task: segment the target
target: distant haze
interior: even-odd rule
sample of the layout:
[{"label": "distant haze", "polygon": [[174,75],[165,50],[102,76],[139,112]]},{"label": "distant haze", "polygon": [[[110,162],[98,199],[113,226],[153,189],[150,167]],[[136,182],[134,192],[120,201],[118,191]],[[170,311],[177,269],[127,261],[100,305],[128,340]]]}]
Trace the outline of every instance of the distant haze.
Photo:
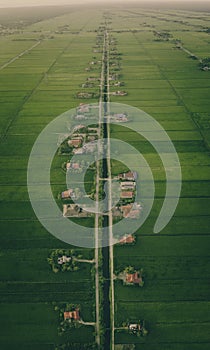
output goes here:
[{"label": "distant haze", "polygon": [[[118,3],[122,2],[127,4],[128,5],[132,2],[138,3],[138,4],[151,2],[149,3],[169,3],[167,4],[176,3],[185,3],[185,2],[189,3],[193,2],[193,4],[197,3],[198,4],[203,1],[197,0],[182,0],[184,1],[178,0],[127,0],[0,0],[0,7],[12,7],[29,6],[33,6],[54,5],[61,5],[80,4],[97,3],[97,4],[110,2],[108,3]],[[210,3],[210,0],[206,0],[203,2]]]}]

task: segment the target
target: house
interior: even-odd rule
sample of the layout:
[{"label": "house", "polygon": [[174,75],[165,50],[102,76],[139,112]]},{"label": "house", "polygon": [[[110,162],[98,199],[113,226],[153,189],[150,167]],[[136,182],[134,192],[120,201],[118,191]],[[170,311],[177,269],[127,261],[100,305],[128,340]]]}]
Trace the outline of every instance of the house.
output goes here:
[{"label": "house", "polygon": [[92,135],[90,135],[87,137],[88,141],[92,142],[96,140],[97,138],[96,134]]},{"label": "house", "polygon": [[73,311],[68,311],[64,312],[64,319],[65,321],[70,320],[79,321],[80,319],[79,309],[78,308]]},{"label": "house", "polygon": [[94,87],[94,84],[92,83],[87,83],[89,82],[82,84],[82,88],[90,88]]},{"label": "house", "polygon": [[129,330],[136,332],[136,331],[140,331],[141,329],[141,325],[139,324],[129,324],[128,327]]},{"label": "house", "polygon": [[117,122],[128,122],[128,120],[127,115],[122,113],[117,113],[119,114],[113,114],[115,115],[111,116],[111,120],[112,119]]},{"label": "house", "polygon": [[123,91],[118,91],[120,90],[113,92],[112,95],[115,96],[126,96],[127,94],[127,92]]},{"label": "house", "polygon": [[79,155],[84,154],[84,149],[82,148],[75,148],[73,151],[73,152],[75,155]]},{"label": "house", "polygon": [[94,152],[94,151],[96,147],[96,142],[88,142],[90,143],[86,143],[83,147],[83,149],[86,153],[90,153]]},{"label": "house", "polygon": [[61,265],[71,261],[71,257],[68,257],[63,255],[63,256],[58,258],[58,264]]},{"label": "house", "polygon": [[73,128],[73,132],[80,130],[80,129],[84,129],[85,127],[85,125],[81,124],[78,125]]},{"label": "house", "polygon": [[133,285],[138,284],[138,285],[142,283],[143,282],[142,278],[139,273],[140,272],[135,271],[137,272],[131,273],[126,273],[126,277],[125,280],[126,284],[129,284]]},{"label": "house", "polygon": [[118,74],[113,74],[109,76],[109,80],[112,81],[116,80],[120,77],[119,76]]},{"label": "house", "polygon": [[128,189],[134,190],[136,186],[136,182],[132,181],[124,181],[126,182],[121,182],[120,185],[121,190],[130,190]]},{"label": "house", "polygon": [[210,69],[210,67],[208,66],[206,66],[201,69],[204,71],[209,71]]},{"label": "house", "polygon": [[88,118],[84,115],[82,114],[78,114],[73,118],[76,120],[84,120]]},{"label": "house", "polygon": [[88,132],[91,132],[98,133],[99,129],[100,128],[92,127],[88,127]]},{"label": "house", "polygon": [[68,145],[70,146],[74,146],[72,147],[78,148],[80,145],[81,147],[82,141],[83,140],[80,136],[80,138],[76,138],[74,139],[68,140]]},{"label": "house", "polygon": [[120,87],[118,86],[124,86],[124,82],[117,81],[119,82],[114,83],[114,86]]},{"label": "house", "polygon": [[133,191],[121,191],[120,198],[123,199],[132,199],[134,195]]},{"label": "house", "polygon": [[95,81],[100,80],[98,78],[94,77],[88,77],[87,80],[90,81]]},{"label": "house", "polygon": [[118,175],[118,179],[121,180],[135,181],[137,178],[137,172],[133,172],[129,171],[130,172],[120,174]]},{"label": "house", "polygon": [[66,170],[68,171],[71,167],[71,163],[69,162],[67,162],[66,165]]},{"label": "house", "polygon": [[129,235],[124,235],[119,241],[120,244],[131,244],[135,242],[135,236],[131,235],[133,234],[127,234]]},{"label": "house", "polygon": [[124,218],[137,219],[138,219],[141,212],[142,208],[140,204],[135,203],[133,204],[129,204],[121,206],[120,209],[122,213]]},{"label": "house", "polygon": [[66,199],[71,197],[74,198],[75,196],[73,189],[68,189],[70,190],[67,190],[63,192],[62,193],[61,195],[62,199]]},{"label": "house", "polygon": [[90,98],[94,97],[94,93],[88,92],[79,92],[78,94],[77,92],[77,97],[80,98]]},{"label": "house", "polygon": [[83,218],[91,216],[92,214],[85,210],[84,210],[76,204],[66,204],[64,205],[63,206],[63,216],[66,217],[78,217]]},{"label": "house", "polygon": [[79,113],[88,113],[90,109],[89,105],[88,104],[80,103],[78,108],[77,111]]},{"label": "house", "polygon": [[80,164],[75,162],[71,163],[72,162],[67,162],[66,165],[66,169],[67,171],[71,169],[77,170],[81,169]]},{"label": "house", "polygon": [[78,205],[74,204],[66,204],[68,205],[63,205],[63,216],[66,217],[78,217],[79,215],[82,211],[82,210]]}]

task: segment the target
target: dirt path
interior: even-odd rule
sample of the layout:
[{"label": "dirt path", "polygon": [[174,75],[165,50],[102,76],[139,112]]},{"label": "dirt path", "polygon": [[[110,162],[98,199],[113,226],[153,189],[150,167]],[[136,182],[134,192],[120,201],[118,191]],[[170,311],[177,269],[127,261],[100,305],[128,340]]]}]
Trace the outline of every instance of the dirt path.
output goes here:
[{"label": "dirt path", "polygon": [[39,42],[35,42],[37,43],[33,45],[29,48],[25,50],[19,54],[15,56],[15,57],[11,59],[3,65],[1,67],[0,65],[0,70],[2,70],[8,66],[12,63],[16,61],[16,60],[20,58],[24,55],[28,53],[36,47],[41,43],[41,40],[37,41]]},{"label": "dirt path", "polygon": [[83,263],[87,263],[94,264],[95,263],[95,259],[90,260],[84,259],[82,259],[74,258],[75,261]]}]

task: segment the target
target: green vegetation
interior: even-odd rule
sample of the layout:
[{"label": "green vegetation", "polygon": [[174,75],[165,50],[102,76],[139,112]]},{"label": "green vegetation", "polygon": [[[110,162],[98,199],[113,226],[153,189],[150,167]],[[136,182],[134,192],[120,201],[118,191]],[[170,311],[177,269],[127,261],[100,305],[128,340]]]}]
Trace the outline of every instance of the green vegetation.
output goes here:
[{"label": "green vegetation", "polygon": [[[77,256],[74,250],[66,250],[58,249],[56,250],[51,252],[51,254],[49,258],[48,259],[48,263],[51,265],[53,272],[57,273],[58,272],[62,272],[69,271],[73,272],[74,271],[78,271],[79,268],[77,260]],[[82,256],[78,256],[78,258],[82,259]]]},{"label": "green vegetation", "polygon": [[[143,265],[145,273],[145,284],[143,288],[132,288],[115,279],[115,328],[145,319],[148,337],[138,337],[131,332],[118,329],[115,333],[116,349],[157,350],[208,350],[210,345],[209,323],[210,319],[209,285],[210,269],[209,247],[210,241],[210,199],[209,195],[210,185],[209,175],[210,159],[210,105],[209,92],[210,86],[209,69],[209,11],[196,12],[166,8],[157,10],[130,4],[120,8],[108,7],[56,7],[25,9],[1,9],[0,46],[0,105],[1,161],[0,184],[1,195],[0,210],[0,245],[1,303],[0,320],[1,326],[0,347],[5,350],[61,350],[96,350],[94,327],[68,321],[64,326],[71,330],[58,335],[59,322],[63,322],[63,313],[79,305],[83,321],[95,323],[95,272],[92,264],[79,262],[75,259],[93,260],[94,250],[69,246],[50,235],[39,222],[34,213],[29,200],[27,188],[27,165],[30,152],[37,137],[47,124],[60,114],[83,103],[98,102],[100,78],[104,14],[108,11],[111,40],[110,61],[110,101],[124,103],[140,108],[155,118],[165,129],[173,141],[179,155],[182,169],[183,183],[180,201],[173,218],[160,234],[153,234],[153,228],[165,196],[165,173],[158,155],[146,140],[120,126],[111,126],[111,137],[120,139],[133,145],[148,161],[155,179],[155,200],[150,217],[135,234],[136,245],[115,245],[114,250],[114,271],[121,272],[128,266],[135,267],[135,272]],[[52,191],[58,204],[62,208],[58,194],[65,190],[66,165],[70,159],[72,148],[65,142],[53,162],[51,171]],[[85,190],[94,198],[95,170],[94,166],[88,169],[85,176]],[[111,160],[113,176],[128,169],[116,160]],[[80,174],[88,164],[79,164],[79,167],[67,171]],[[94,226],[93,218],[77,220],[83,225]],[[102,302],[104,280],[100,270],[100,298]],[[58,258],[63,256],[72,257],[69,262],[58,264]],[[119,90],[126,91],[126,96],[112,94]],[[100,198],[103,198],[102,181],[100,187]],[[100,318],[105,318],[100,305]],[[104,339],[104,331],[102,327],[100,339]],[[141,172],[136,163],[136,172]]]}]

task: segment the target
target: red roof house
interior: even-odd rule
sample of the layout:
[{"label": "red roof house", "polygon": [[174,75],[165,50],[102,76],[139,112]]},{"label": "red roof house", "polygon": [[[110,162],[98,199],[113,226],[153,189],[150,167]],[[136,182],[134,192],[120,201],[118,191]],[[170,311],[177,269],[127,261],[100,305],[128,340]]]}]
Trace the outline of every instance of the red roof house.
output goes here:
[{"label": "red roof house", "polygon": [[69,140],[68,143],[69,146],[72,146],[77,148],[81,145],[82,141],[81,139],[71,139],[73,140]]},{"label": "red roof house", "polygon": [[137,178],[137,174],[136,172],[128,171],[130,172],[120,174],[119,173],[118,178],[124,180],[135,181]]},{"label": "red roof house", "polygon": [[127,235],[126,235],[120,239],[119,243],[122,244],[131,244],[135,242],[135,237],[131,234]]},{"label": "red roof house", "polygon": [[64,318],[65,322],[67,320],[72,320],[79,321],[80,319],[79,310],[78,308],[73,311],[68,311],[64,312]]},{"label": "red roof house", "polygon": [[123,199],[132,199],[134,194],[133,191],[121,191],[120,197]]},{"label": "red roof house", "polygon": [[136,272],[132,273],[127,273],[126,276],[126,283],[131,284],[138,284],[142,283],[142,278],[139,274],[139,272]]}]

